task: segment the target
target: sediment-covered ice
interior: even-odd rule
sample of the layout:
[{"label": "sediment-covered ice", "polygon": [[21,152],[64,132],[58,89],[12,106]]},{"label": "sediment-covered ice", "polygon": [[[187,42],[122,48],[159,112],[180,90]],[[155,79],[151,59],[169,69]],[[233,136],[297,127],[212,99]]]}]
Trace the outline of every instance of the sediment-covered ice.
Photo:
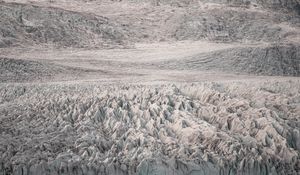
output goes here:
[{"label": "sediment-covered ice", "polygon": [[34,45],[49,44],[59,47],[80,47],[115,48],[123,48],[129,46],[125,41],[127,31],[123,29],[120,25],[102,16],[93,15],[66,10],[59,8],[34,6],[30,4],[12,3],[7,3],[0,1],[0,15],[2,20],[0,22],[0,48],[5,47]]},{"label": "sediment-covered ice", "polygon": [[261,75],[268,75],[291,76],[300,76],[300,48],[298,44],[273,44],[268,46],[240,48],[233,48],[207,53],[202,53],[197,55],[191,56],[186,59],[178,59],[178,61],[170,60],[172,61],[166,61],[158,65],[158,66],[167,68],[171,69],[182,70],[215,70],[224,72],[247,73]]},{"label": "sediment-covered ice", "polygon": [[52,81],[56,79],[56,78],[60,79],[64,79],[64,77],[70,77],[70,76],[75,78],[84,74],[91,73],[103,75],[107,72],[100,70],[94,70],[83,68],[74,67],[66,66],[59,65],[47,62],[24,59],[2,58],[0,56],[0,83],[13,82],[29,82],[36,81],[43,82]]},{"label": "sediment-covered ice", "polygon": [[208,83],[165,85],[122,85],[74,84],[65,85],[53,84],[28,85],[24,84],[17,85],[1,84],[0,89],[0,174],[131,174],[254,174],[298,174],[300,169],[300,124],[299,120],[300,112],[300,81],[285,81],[284,82],[248,83]]}]

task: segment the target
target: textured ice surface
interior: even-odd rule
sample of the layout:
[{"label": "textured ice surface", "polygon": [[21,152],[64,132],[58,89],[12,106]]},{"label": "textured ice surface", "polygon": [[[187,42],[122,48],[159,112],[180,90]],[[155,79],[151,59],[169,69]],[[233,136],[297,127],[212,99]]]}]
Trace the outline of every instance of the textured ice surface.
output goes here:
[{"label": "textured ice surface", "polygon": [[248,83],[208,83],[165,85],[129,85],[71,84],[17,85],[1,84],[0,89],[0,169],[0,173],[29,174],[254,174],[297,174],[300,169],[300,159],[299,155],[300,147],[299,119],[300,111],[300,81],[285,81],[284,82]]},{"label": "textured ice surface", "polygon": [[[178,175],[237,174],[254,175],[258,174],[287,175],[298,175],[300,171],[300,112],[299,47],[299,13],[299,0],[124,0],[120,1],[102,0],[66,0],[62,1],[50,0],[0,0],[0,113],[0,174],[87,174],[148,175],[157,174]],[[250,76],[246,73],[265,75],[282,75],[295,77]],[[203,82],[192,84],[182,84],[178,82]],[[205,80],[219,83],[204,82]],[[176,84],[165,84],[171,82]]]}]

